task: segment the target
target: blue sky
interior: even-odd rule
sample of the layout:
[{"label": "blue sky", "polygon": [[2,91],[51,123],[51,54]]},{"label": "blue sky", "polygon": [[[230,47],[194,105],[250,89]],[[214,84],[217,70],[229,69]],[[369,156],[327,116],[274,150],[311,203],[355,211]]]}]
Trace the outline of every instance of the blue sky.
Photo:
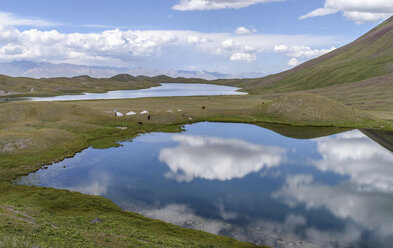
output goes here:
[{"label": "blue sky", "polygon": [[124,0],[101,1],[99,0],[69,1],[37,0],[2,1],[0,9],[0,61],[25,59],[37,61],[65,62],[90,65],[119,66],[131,68],[139,67],[165,70],[176,69],[217,71],[225,73],[239,73],[262,72],[267,74],[287,69],[352,41],[393,14],[393,1],[389,0],[284,0],[280,1],[270,0]]}]

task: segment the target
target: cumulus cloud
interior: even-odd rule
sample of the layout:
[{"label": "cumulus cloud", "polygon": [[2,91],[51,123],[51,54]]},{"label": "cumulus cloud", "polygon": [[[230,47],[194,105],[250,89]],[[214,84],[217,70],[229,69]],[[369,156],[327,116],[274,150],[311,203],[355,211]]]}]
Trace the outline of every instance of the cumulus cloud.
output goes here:
[{"label": "cumulus cloud", "polygon": [[245,61],[249,63],[256,60],[257,59],[256,54],[249,53],[245,52],[235,52],[230,58],[231,61]]},{"label": "cumulus cloud", "polygon": [[236,34],[241,35],[245,35],[255,33],[258,31],[255,29],[248,29],[245,27],[238,27],[235,31]]},{"label": "cumulus cloud", "polygon": [[300,64],[300,60],[299,62],[296,58],[291,58],[288,62],[287,64],[292,67],[294,67]]},{"label": "cumulus cloud", "polygon": [[[100,32],[82,33],[62,33],[56,30],[44,31],[37,29],[32,29],[21,31],[16,27],[0,25],[0,60],[18,60],[23,59],[54,62],[59,63],[63,62],[92,65],[106,65],[127,66],[131,63],[145,62],[152,58],[159,58],[164,53],[168,61],[176,58],[170,57],[174,48],[188,50],[198,54],[206,55],[209,59],[214,58],[218,61],[225,59],[229,61],[242,61],[250,63],[257,59],[258,54],[274,50],[275,44],[286,39],[288,47],[299,46],[306,40],[311,44],[320,46],[337,42],[337,37],[302,35],[271,35],[252,33],[245,35],[239,35],[232,33],[206,33],[184,30],[143,30],[145,31],[112,29]],[[295,52],[289,49],[286,53]]]},{"label": "cumulus cloud", "polygon": [[284,54],[291,57],[298,58],[304,58],[309,59],[321,56],[322,55],[332,51],[336,49],[335,47],[331,47],[330,49],[313,49],[309,46],[303,46],[305,45],[299,46],[291,46],[281,45],[277,45],[274,47],[274,51],[280,53]]},{"label": "cumulus cloud", "polygon": [[[284,45],[276,45],[274,48],[274,52],[283,54],[292,58],[287,62],[287,66],[294,67],[302,63],[303,60],[304,63],[304,60],[309,59],[315,58],[332,51],[336,49],[335,47],[331,47],[330,49],[313,49],[309,46],[299,45],[290,46]],[[301,61],[298,59],[302,59],[302,61]]]},{"label": "cumulus cloud", "polygon": [[211,10],[231,8],[236,9],[248,7],[248,6],[260,3],[265,3],[277,1],[283,1],[281,0],[180,0],[180,2],[172,7],[172,9],[181,11],[202,10]]},{"label": "cumulus cloud", "polygon": [[27,30],[22,32],[13,27],[0,26],[0,59],[37,59],[61,61],[83,58],[85,60],[106,60],[115,59],[126,60],[138,57],[143,57],[150,56],[158,51],[164,45],[176,41],[176,37],[173,33],[164,31],[156,31],[152,32],[146,31],[122,31],[118,29],[105,31],[101,33],[94,33],[82,34],[78,33],[64,34],[54,30],[50,31],[40,31],[36,29]]},{"label": "cumulus cloud", "polygon": [[256,60],[257,59],[257,55],[256,55],[259,51],[263,51],[262,50],[261,48],[258,52],[258,49],[254,47],[249,45],[245,45],[237,42],[234,42],[233,39],[229,38],[230,39],[227,39],[222,42],[222,46],[216,49],[216,54],[220,55],[229,56],[231,61],[244,61],[249,63]]},{"label": "cumulus cloud", "polygon": [[325,0],[324,7],[316,9],[298,18],[300,19],[304,19],[312,17],[330,15],[338,12],[342,12],[344,16],[350,19],[359,24],[366,22],[382,20],[389,18],[393,13],[393,1],[389,0],[375,0],[371,1],[367,0]]},{"label": "cumulus cloud", "polygon": [[235,46],[235,44],[232,39],[228,39],[222,42],[222,46],[227,49],[230,49]]},{"label": "cumulus cloud", "polygon": [[52,26],[56,25],[56,23],[48,21],[38,18],[30,18],[20,17],[15,15],[11,13],[4,12],[0,12],[0,24],[6,26],[34,26],[39,27]]},{"label": "cumulus cloud", "polygon": [[160,151],[159,159],[167,164],[170,170],[167,176],[175,179],[179,181],[185,181],[189,182],[196,178],[200,178],[208,180],[217,180],[224,181],[243,177],[250,173],[259,171],[265,167],[272,167],[280,165],[284,158],[285,150],[277,147],[270,147],[252,144],[247,142],[235,139],[227,139],[197,136],[176,135],[172,139],[180,144],[174,148],[167,148]]}]

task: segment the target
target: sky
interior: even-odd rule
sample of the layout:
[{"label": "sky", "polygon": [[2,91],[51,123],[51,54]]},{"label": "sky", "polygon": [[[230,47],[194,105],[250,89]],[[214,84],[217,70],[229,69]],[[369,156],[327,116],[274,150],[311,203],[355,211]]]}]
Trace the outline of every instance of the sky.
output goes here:
[{"label": "sky", "polygon": [[169,70],[202,70],[233,74],[248,73],[259,73],[270,74],[285,70],[351,42],[371,29],[393,14],[393,0],[387,0],[150,0],[69,0],[65,1],[41,0],[0,0],[0,61],[26,60],[76,64]]}]

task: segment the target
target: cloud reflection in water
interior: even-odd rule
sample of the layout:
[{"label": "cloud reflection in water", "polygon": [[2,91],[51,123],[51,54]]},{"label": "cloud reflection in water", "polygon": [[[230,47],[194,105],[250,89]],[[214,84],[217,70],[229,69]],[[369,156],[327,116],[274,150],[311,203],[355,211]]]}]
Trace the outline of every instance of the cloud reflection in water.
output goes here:
[{"label": "cloud reflection in water", "polygon": [[65,187],[71,191],[75,191],[91,195],[102,195],[100,196],[106,195],[111,181],[111,178],[109,174],[103,171],[93,171],[89,174],[87,179],[86,177],[86,181],[82,182],[80,185],[72,187]]},{"label": "cloud reflection in water", "polygon": [[180,145],[174,148],[166,148],[161,150],[159,156],[160,161],[166,163],[170,169],[167,176],[176,180],[190,182],[196,178],[225,181],[243,177],[250,173],[259,171],[265,167],[271,167],[278,166],[284,160],[285,150],[279,147],[265,146],[253,144],[237,139],[226,139],[214,137],[195,136],[187,135],[176,135],[172,138]]},{"label": "cloud reflection in water", "polygon": [[314,161],[313,164],[318,170],[325,172],[333,172],[340,175],[349,176],[348,180],[333,186],[314,183],[314,179],[312,175],[304,174],[288,176],[286,185],[279,191],[273,194],[273,196],[282,200],[290,206],[296,206],[300,204],[305,204],[306,208],[310,209],[315,208],[326,208],[333,214],[338,217],[344,219],[350,219],[367,230],[376,232],[380,235],[391,235],[393,232],[393,217],[392,213],[393,199],[393,153],[385,149],[358,131],[353,131],[331,137],[316,139],[318,150],[322,156],[321,160]]}]

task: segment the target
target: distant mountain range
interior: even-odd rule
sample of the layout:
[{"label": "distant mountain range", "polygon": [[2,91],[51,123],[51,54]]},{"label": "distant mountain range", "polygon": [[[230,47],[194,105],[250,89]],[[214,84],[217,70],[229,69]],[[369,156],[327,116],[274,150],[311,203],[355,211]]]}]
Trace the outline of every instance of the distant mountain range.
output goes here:
[{"label": "distant mountain range", "polygon": [[1,62],[0,65],[0,74],[16,77],[48,78],[51,77],[71,77],[83,75],[86,75],[97,78],[108,78],[120,74],[129,74],[135,76],[143,75],[148,76],[166,75],[171,77],[198,78],[210,80],[218,79],[243,78],[255,78],[265,76],[261,73],[247,73],[236,75],[226,74],[215,72],[183,70],[171,70],[167,71],[146,69],[142,68],[132,69],[117,67],[97,66],[91,66],[62,63],[58,64],[47,62],[36,62],[25,60],[19,60],[21,61]]}]

